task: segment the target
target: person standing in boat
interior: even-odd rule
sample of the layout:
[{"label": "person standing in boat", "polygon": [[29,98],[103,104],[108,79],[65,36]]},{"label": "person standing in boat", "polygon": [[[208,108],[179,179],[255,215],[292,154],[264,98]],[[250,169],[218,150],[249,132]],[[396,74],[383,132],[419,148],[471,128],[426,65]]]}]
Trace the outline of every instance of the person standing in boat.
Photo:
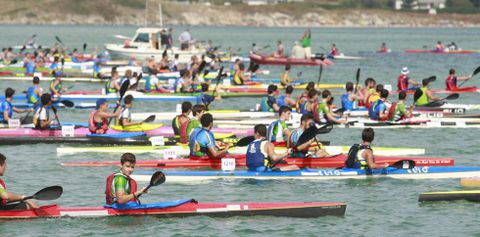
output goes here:
[{"label": "person standing in boat", "polygon": [[[46,93],[41,96],[41,105],[35,108],[35,112],[33,118],[33,125],[34,123],[36,129],[49,129],[51,125],[52,121],[49,117],[49,112],[52,105],[51,95],[47,93]],[[55,119],[57,118],[56,116]]]},{"label": "person standing in boat", "polygon": [[[398,76],[397,81],[397,86],[399,91],[415,90],[420,86],[422,84],[410,78],[409,75],[410,71],[409,71],[408,67],[403,67],[400,75]],[[409,87],[410,83],[414,85],[414,87]]]},{"label": "person standing in boat", "polygon": [[43,90],[39,84],[40,84],[40,80],[39,77],[35,76],[34,78],[33,76],[33,85],[27,89],[27,103],[35,104],[39,102],[41,95],[42,97],[43,91]]},{"label": "person standing in boat", "polygon": [[309,149],[316,140],[312,139],[302,144],[298,144],[298,141],[304,131],[313,126],[315,126],[314,117],[310,114],[303,114],[300,120],[300,127],[292,131],[287,141],[287,147],[291,149],[291,157],[302,158],[308,157],[312,156],[321,158],[322,157],[331,156],[325,149],[318,146],[316,146],[321,148],[312,153],[309,153]]},{"label": "person standing in boat", "polygon": [[287,125],[286,121],[290,119],[291,115],[291,108],[287,106],[281,106],[278,112],[279,116],[279,119],[275,121],[270,124],[267,130],[267,140],[271,142],[280,142],[287,141],[290,136],[290,130]]},{"label": "person standing in boat", "polygon": [[[33,201],[29,200],[24,200],[26,196],[24,195],[19,195],[8,191],[5,182],[0,178],[0,210],[27,210],[39,208]],[[0,153],[0,176],[4,176],[7,166],[6,160],[6,156]]]},{"label": "person standing in boat", "polygon": [[218,145],[215,139],[214,134],[210,131],[213,126],[213,115],[207,113],[202,116],[200,120],[202,127],[200,128],[196,128],[191,132],[189,140],[190,154],[191,157],[203,157],[207,156],[211,159],[218,159],[223,157],[227,154],[229,147],[227,143],[225,148],[221,150],[218,149]]},{"label": "person standing in boat", "polygon": [[172,54],[173,52],[173,44],[174,46],[173,39],[173,29],[171,28],[169,28],[167,36],[167,48],[168,50],[172,50]]},{"label": "person standing in boat", "polygon": [[13,112],[20,113],[31,112],[34,110],[32,109],[19,109],[13,106],[12,105],[13,97],[15,93],[15,90],[9,87],[5,90],[5,100],[0,102],[0,123],[8,124],[8,121],[12,118]]},{"label": "person standing in boat", "polygon": [[106,196],[106,205],[122,204],[126,204],[130,202],[138,203],[138,196],[147,192],[145,187],[137,191],[137,182],[129,176],[133,173],[135,166],[136,162],[136,158],[134,154],[130,153],[124,153],[121,157],[120,161],[121,165],[120,170],[116,173],[112,174],[107,177],[105,194]]},{"label": "person standing in boat", "polygon": [[176,116],[172,121],[172,126],[174,133],[176,136],[180,135],[180,128],[183,126],[185,126],[184,123],[188,123],[190,120],[189,116],[192,111],[192,105],[190,102],[186,101],[181,104],[181,108],[182,112],[181,114]]},{"label": "person standing in boat", "polygon": [[361,91],[362,90],[357,90],[357,93],[354,93],[354,85],[352,82],[348,82],[345,84],[346,92],[346,93],[341,96],[341,100],[342,106],[343,111],[351,111],[355,110],[358,106],[357,106],[356,102],[359,101],[363,100],[363,95]]},{"label": "person standing in boat", "polygon": [[114,118],[119,116],[121,112],[121,108],[117,108],[114,112],[115,113],[109,113],[108,110],[109,109],[107,100],[102,98],[103,99],[97,99],[96,104],[96,111],[95,111],[90,114],[89,121],[89,131],[93,134],[103,134],[107,133],[108,129],[108,119],[110,118]]},{"label": "person standing in boat", "polygon": [[362,132],[362,144],[354,144],[350,149],[348,153],[348,157],[345,162],[346,168],[359,169],[379,169],[388,167],[388,163],[382,164],[376,164],[375,159],[371,145],[374,139],[374,130],[371,128],[365,128]]},{"label": "person standing in boat", "polygon": [[[262,172],[271,171],[275,163],[276,163],[288,157],[290,153],[290,148],[285,153],[281,154],[277,154],[274,149],[275,149],[274,145],[266,139],[267,130],[264,124],[259,124],[254,126],[254,136],[255,140],[250,143],[247,148],[246,159],[246,164],[249,171]],[[282,171],[295,170],[299,170],[299,166],[294,165],[283,167],[279,169]]]},{"label": "person standing in boat", "polygon": [[189,29],[186,29],[185,31],[180,34],[178,39],[180,43],[180,49],[188,51],[190,48],[190,42],[192,41],[192,37],[189,31]]},{"label": "person standing in boat", "polygon": [[303,34],[301,39],[302,45],[304,52],[305,59],[310,59],[311,57],[311,31],[309,27]]},{"label": "person standing in boat", "polygon": [[428,86],[430,81],[429,79],[423,79],[422,82],[422,87],[418,89],[417,88],[416,94],[419,89],[421,91],[421,95],[415,102],[417,106],[439,106],[443,104],[440,97],[436,96],[429,88]]},{"label": "person standing in boat", "polygon": [[472,77],[470,76],[466,76],[460,77],[456,76],[456,72],[453,68],[449,70],[449,75],[446,79],[445,81],[446,85],[446,90],[460,90],[463,88],[458,88],[457,85],[458,81],[467,80],[468,80]]},{"label": "person standing in boat", "polygon": [[164,29],[163,28],[160,32],[160,40],[161,48],[162,50],[167,49],[168,49],[168,34],[166,30]]}]

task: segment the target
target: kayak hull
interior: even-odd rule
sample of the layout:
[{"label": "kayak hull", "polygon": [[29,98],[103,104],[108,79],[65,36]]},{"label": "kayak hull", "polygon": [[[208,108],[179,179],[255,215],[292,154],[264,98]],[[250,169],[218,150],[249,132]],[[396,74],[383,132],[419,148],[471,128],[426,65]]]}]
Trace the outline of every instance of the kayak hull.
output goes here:
[{"label": "kayak hull", "polygon": [[98,217],[125,216],[150,216],[170,218],[175,217],[206,216],[217,217],[248,216],[254,216],[258,215],[263,216],[291,217],[302,218],[312,218],[329,215],[344,216],[347,204],[338,202],[296,202],[274,203],[198,203],[193,200],[175,207],[123,210],[101,207],[62,207],[55,205],[43,206],[35,210],[26,210],[0,211],[0,219],[30,219],[34,218],[87,217]]},{"label": "kayak hull", "polygon": [[421,193],[419,196],[419,202],[432,201],[449,201],[464,200],[478,202],[480,201],[480,190],[465,190],[463,191],[457,191],[435,192],[431,192]]},{"label": "kayak hull", "polygon": [[250,54],[250,61],[261,65],[297,65],[310,66],[331,65],[332,63],[327,59],[323,60],[323,61],[319,59],[299,59],[280,57],[280,58],[264,56],[256,54]]}]

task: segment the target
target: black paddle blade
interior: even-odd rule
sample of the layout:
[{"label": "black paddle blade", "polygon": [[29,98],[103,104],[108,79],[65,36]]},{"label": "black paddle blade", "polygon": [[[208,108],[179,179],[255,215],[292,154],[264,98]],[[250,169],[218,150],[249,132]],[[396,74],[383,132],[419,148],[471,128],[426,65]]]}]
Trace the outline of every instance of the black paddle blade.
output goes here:
[{"label": "black paddle blade", "polygon": [[454,93],[449,95],[444,99],[447,100],[454,100],[459,98],[459,94],[458,93]]},{"label": "black paddle blade", "polygon": [[83,52],[85,52],[87,47],[87,43],[84,43],[83,46]]},{"label": "black paddle blade", "polygon": [[356,74],[356,82],[358,83],[359,82],[360,74],[361,69],[359,68],[358,67]]},{"label": "black paddle blade", "polygon": [[162,184],[166,181],[166,178],[163,172],[161,171],[157,171],[152,175],[149,186],[156,186]]},{"label": "black paddle blade", "polygon": [[152,115],[150,116],[143,121],[142,123],[149,123],[154,121],[156,117],[155,115]]},{"label": "black paddle blade", "polygon": [[130,85],[130,81],[128,80],[126,80],[121,86],[120,90],[119,94],[120,92],[120,97],[123,97],[128,89]]},{"label": "black paddle blade", "polygon": [[162,54],[162,58],[163,57],[167,56],[167,49],[165,49]]},{"label": "black paddle blade", "polygon": [[308,129],[304,131],[298,140],[297,143],[296,147],[300,146],[300,145],[304,144],[312,139],[316,137],[318,128],[317,130],[316,126],[312,126],[308,128]]},{"label": "black paddle blade", "polygon": [[414,93],[414,102],[415,102],[423,95],[423,91],[419,88],[417,88]]},{"label": "black paddle blade", "polygon": [[57,108],[52,106],[51,108],[55,115],[57,114]]},{"label": "black paddle blade", "polygon": [[426,78],[430,81],[428,82],[432,82],[436,81],[437,77],[435,76],[431,76],[428,78]]},{"label": "black paddle blade", "polygon": [[52,186],[43,189],[34,194],[34,195],[24,198],[24,200],[30,199],[43,200],[53,200],[57,199],[61,196],[63,192],[63,188],[60,186]]},{"label": "black paddle blade", "polygon": [[218,82],[220,79],[221,79],[224,68],[223,65],[220,69],[216,78],[218,81],[217,81],[217,86],[219,82]]},{"label": "black paddle blade", "polygon": [[411,169],[415,167],[415,162],[412,160],[400,160],[389,166],[390,167],[396,168],[399,169]]},{"label": "black paddle blade", "polygon": [[254,136],[246,136],[248,137],[244,137],[237,142],[236,145],[236,146],[241,147],[249,145],[249,144],[255,140]]},{"label": "black paddle blade", "polygon": [[67,107],[70,108],[74,107],[74,103],[72,101],[68,100],[61,100],[63,101],[58,101]]},{"label": "black paddle blade", "polygon": [[317,134],[325,134],[330,132],[333,128],[333,124],[327,124],[323,126],[318,129],[317,130]]},{"label": "black paddle blade", "polygon": [[260,68],[260,65],[259,64],[255,64],[252,68],[251,72],[254,73]]},{"label": "black paddle blade", "polygon": [[202,61],[199,66],[198,71],[199,74],[202,72],[206,65],[206,62],[204,61]]},{"label": "black paddle blade", "polygon": [[63,45],[63,43],[58,36],[55,36],[55,38],[59,43]]},{"label": "black paddle blade", "polygon": [[479,73],[480,73],[480,66],[478,67],[474,70],[474,71],[472,75],[472,77]]}]

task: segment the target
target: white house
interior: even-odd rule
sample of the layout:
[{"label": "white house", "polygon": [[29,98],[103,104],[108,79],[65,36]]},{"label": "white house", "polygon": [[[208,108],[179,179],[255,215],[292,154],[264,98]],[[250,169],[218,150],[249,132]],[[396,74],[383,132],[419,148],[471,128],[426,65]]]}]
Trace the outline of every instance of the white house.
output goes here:
[{"label": "white house", "polygon": [[273,4],[281,3],[294,2],[302,2],[305,0],[242,0],[243,3],[252,6],[264,5]]},{"label": "white house", "polygon": [[[410,5],[411,9],[416,10],[423,10],[440,9],[444,9],[446,6],[446,0],[416,0]],[[404,2],[403,0],[395,0],[395,4],[394,5],[396,10],[399,10],[403,8]]]}]

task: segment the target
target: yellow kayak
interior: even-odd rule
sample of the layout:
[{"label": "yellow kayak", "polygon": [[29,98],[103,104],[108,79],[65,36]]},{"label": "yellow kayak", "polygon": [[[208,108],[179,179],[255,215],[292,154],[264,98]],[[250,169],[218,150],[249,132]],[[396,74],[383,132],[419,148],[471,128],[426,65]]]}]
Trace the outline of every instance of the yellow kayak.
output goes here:
[{"label": "yellow kayak", "polygon": [[[259,84],[255,85],[219,85],[219,88],[226,89],[236,89],[234,88],[241,89],[267,89],[268,85],[269,84]],[[343,84],[320,84],[320,89],[343,89],[345,85]],[[308,84],[301,84],[292,86],[296,89],[305,89],[307,85]],[[214,84],[209,87],[209,90],[214,90],[216,85]],[[277,85],[278,89],[284,89],[285,87],[281,85]]]},{"label": "yellow kayak", "polygon": [[157,124],[143,123],[141,124],[125,126],[115,125],[111,126],[111,129],[119,131],[138,132],[148,131],[156,129],[161,127],[164,125],[161,123]]}]

